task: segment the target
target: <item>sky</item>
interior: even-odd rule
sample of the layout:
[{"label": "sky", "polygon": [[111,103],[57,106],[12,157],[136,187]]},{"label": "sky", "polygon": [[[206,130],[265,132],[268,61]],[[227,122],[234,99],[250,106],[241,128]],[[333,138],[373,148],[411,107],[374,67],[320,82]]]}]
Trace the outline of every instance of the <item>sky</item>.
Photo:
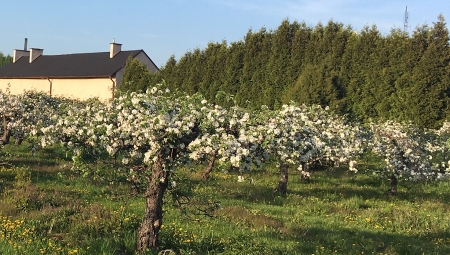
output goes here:
[{"label": "sky", "polygon": [[0,0],[0,26],[2,30],[0,38],[0,52],[6,55],[12,55],[14,49],[24,49],[24,38],[28,38],[28,48],[37,48],[44,49],[44,55],[51,55],[109,51],[109,44],[114,40],[122,45],[122,50],[130,50],[143,49],[158,67],[163,67],[172,54],[177,60],[187,52],[198,48],[205,49],[209,42],[221,42],[225,40],[229,43],[242,40],[249,29],[256,32],[263,28],[275,30],[285,20],[303,22],[313,28],[320,22],[325,25],[331,20],[350,26],[358,32],[366,26],[376,25],[382,35],[388,35],[393,28],[403,29],[406,7],[408,11],[409,32],[413,32],[416,26],[426,24],[432,26],[438,19],[439,14],[443,14],[448,24],[450,17],[450,0],[429,1],[425,0],[268,0],[120,0],[41,0]]}]

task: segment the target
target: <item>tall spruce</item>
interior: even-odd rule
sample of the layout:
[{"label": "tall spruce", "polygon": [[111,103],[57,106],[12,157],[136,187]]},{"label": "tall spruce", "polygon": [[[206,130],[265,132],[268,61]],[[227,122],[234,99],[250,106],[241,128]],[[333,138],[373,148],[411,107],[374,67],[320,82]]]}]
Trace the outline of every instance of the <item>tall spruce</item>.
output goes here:
[{"label": "tall spruce", "polygon": [[384,43],[382,48],[380,49],[379,54],[382,58],[379,62],[381,66],[381,71],[379,74],[379,80],[377,93],[378,103],[376,107],[379,118],[385,120],[391,119],[401,121],[405,121],[399,109],[402,103],[401,94],[398,88],[398,81],[402,82],[408,79],[408,74],[413,70],[408,67],[412,65],[409,63],[410,59],[408,55],[409,51],[409,39],[408,34],[398,29],[392,29],[390,34],[383,39]]},{"label": "tall spruce", "polygon": [[177,82],[175,85],[178,89],[187,93],[190,94],[196,93],[198,90],[198,83],[196,84],[192,84],[189,82],[191,79],[191,75],[193,75],[192,71],[192,65],[194,65],[197,60],[198,59],[194,59],[194,55],[193,53],[189,51],[184,54],[179,60],[177,65],[177,69],[175,74],[177,78]]},{"label": "tall spruce", "polygon": [[352,45],[354,48],[354,54],[352,60],[352,76],[347,89],[349,98],[348,98],[352,106],[352,114],[356,115],[357,118],[361,118],[366,120],[378,118],[375,106],[377,105],[376,90],[380,68],[379,63],[379,51],[380,41],[382,38],[380,33],[375,25],[372,26],[364,28],[358,36],[358,40],[356,45]]},{"label": "tall spruce", "polygon": [[266,69],[268,60],[270,55],[271,41],[271,33],[264,28],[254,33],[250,29],[244,39],[245,47],[245,52],[243,58],[244,63],[240,83],[240,88],[236,96],[237,103],[241,106],[253,109],[257,109],[261,107],[261,105],[267,105],[267,102],[271,99],[266,99],[264,93],[264,87],[266,79]]},{"label": "tall spruce", "polygon": [[444,120],[449,102],[449,92],[450,88],[449,79],[449,63],[450,59],[449,38],[449,33],[443,15],[439,15],[438,22],[434,23],[433,27],[430,31],[428,39],[428,46],[422,57],[414,69],[412,77],[412,86],[409,91],[409,95],[408,99],[409,105],[409,112],[414,123],[423,127],[436,127]]},{"label": "tall spruce", "polygon": [[358,68],[358,64],[354,61],[356,57],[359,53],[358,51],[360,36],[357,31],[351,29],[351,33],[347,39],[346,45],[341,60],[341,64],[338,76],[339,76],[339,82],[343,85],[344,97],[340,101],[340,112],[354,119],[360,119],[353,114],[353,100],[354,95],[358,94],[359,92],[361,81],[359,81],[357,73]]},{"label": "tall spruce", "polygon": [[245,43],[242,41],[238,41],[230,44],[227,55],[225,71],[224,82],[219,89],[232,95],[236,95],[238,93],[240,85],[240,81],[242,76],[242,70],[244,65]]},{"label": "tall spruce", "polygon": [[297,25],[296,21],[292,26],[286,18],[274,32],[272,36],[269,59],[266,68],[266,72],[267,76],[265,82],[264,97],[265,104],[271,108],[279,108],[281,105],[282,94],[289,83],[287,76],[287,71],[290,63],[291,57],[292,40],[295,33],[294,29]]},{"label": "tall spruce", "polygon": [[151,83],[152,78],[151,76],[151,72],[139,59],[135,58],[129,57],[126,62],[123,75],[118,89],[121,92],[136,92],[141,93],[145,92],[148,87]]},{"label": "tall spruce", "polygon": [[[308,44],[310,40],[312,29],[306,25],[307,24],[303,22],[298,24],[293,23],[293,35],[291,49],[291,55],[289,60],[289,64],[287,68],[286,75],[286,81],[287,85],[286,89],[290,90],[289,86],[290,87],[294,86],[302,68],[305,61],[305,56]],[[291,98],[288,93],[283,93],[283,103],[288,103],[288,101],[293,100],[295,101],[295,98]]]},{"label": "tall spruce", "polygon": [[421,59],[428,46],[428,39],[430,30],[427,24],[425,24],[417,27],[413,33],[412,37],[408,38],[406,52],[404,57],[405,61],[402,63],[405,65],[405,69],[401,73],[397,80],[395,82],[395,91],[396,96],[395,100],[395,104],[393,107],[393,111],[396,111],[396,114],[399,121],[411,121],[410,108],[410,103],[408,99],[410,96],[410,88],[412,87],[413,83],[412,77],[414,69]]},{"label": "tall spruce", "polygon": [[186,67],[188,71],[186,77],[182,87],[186,87],[193,88],[192,93],[198,92],[203,93],[205,92],[201,90],[200,85],[201,84],[204,77],[205,65],[205,57],[204,50],[199,49],[201,48],[197,48],[192,52],[190,65]]},{"label": "tall spruce", "polygon": [[293,101],[310,104],[314,103],[330,106],[333,110],[358,120],[394,119],[401,121],[412,121],[422,126],[431,127],[439,125],[450,113],[449,93],[450,93],[448,32],[442,14],[431,28],[425,24],[416,28],[412,35],[397,29],[392,29],[389,35],[382,36],[375,25],[364,27],[359,33],[350,27],[330,20],[325,26],[320,22],[314,27],[310,27],[303,23],[283,21],[276,30],[268,30],[264,27],[257,31],[249,30],[242,40],[228,45],[224,42],[211,43],[204,49],[197,49],[187,52],[177,61],[172,57],[158,74],[153,75],[152,83],[160,82],[163,78],[171,88],[191,93],[200,92],[213,102],[217,93],[221,91],[231,96],[239,106],[255,109],[265,105],[275,108],[281,104]]},{"label": "tall spruce", "polygon": [[227,50],[227,44],[225,40],[220,43],[214,43],[210,42],[207,47],[202,53],[203,59],[204,57],[204,62],[201,68],[201,79],[199,82],[199,92],[209,101],[215,103],[215,96],[218,90],[219,91],[221,86],[224,82],[224,77],[226,64]]},{"label": "tall spruce", "polygon": [[12,62],[13,60],[13,59],[10,55],[6,55],[6,56],[2,53],[0,51],[0,67],[7,64]]},{"label": "tall spruce", "polygon": [[351,27],[346,27],[341,23],[337,23],[330,20],[324,29],[324,33],[321,44],[322,46],[322,50],[327,53],[323,57],[321,65],[324,69],[323,72],[323,76],[324,89],[320,92],[325,95],[320,96],[326,100],[321,104],[329,106],[334,110],[343,113],[345,108],[344,98],[346,93],[344,80],[340,76],[340,71],[342,64],[343,55],[344,55],[348,40],[352,32]]},{"label": "tall spruce", "polygon": [[152,80],[152,87],[159,83],[161,83],[163,79],[164,80],[169,89],[174,90],[178,87],[179,81],[179,77],[177,74],[178,67],[177,62],[174,55],[171,55],[167,61],[163,68],[161,68],[159,72],[158,72],[153,75],[154,77]]}]

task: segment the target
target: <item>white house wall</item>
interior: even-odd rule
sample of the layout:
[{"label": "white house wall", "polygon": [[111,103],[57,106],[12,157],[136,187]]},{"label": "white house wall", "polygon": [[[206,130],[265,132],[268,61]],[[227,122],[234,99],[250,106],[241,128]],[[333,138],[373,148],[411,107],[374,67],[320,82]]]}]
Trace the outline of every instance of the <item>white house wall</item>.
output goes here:
[{"label": "white house wall", "polygon": [[21,94],[25,91],[29,91],[32,90],[40,92],[50,93],[50,89],[49,82],[47,79],[0,79],[0,90],[5,93],[9,91],[9,93],[16,95],[17,94]]},{"label": "white house wall", "polygon": [[112,80],[108,78],[96,78],[92,79],[52,79],[52,95],[56,96],[60,96],[84,100],[91,98],[96,97],[103,100],[112,99],[113,95],[113,82],[115,83],[114,78],[112,82]]},{"label": "white house wall", "polygon": [[116,82],[115,79],[105,78],[93,78],[85,79],[79,78],[81,79],[0,79],[0,89],[5,93],[8,89],[11,94],[20,94],[26,91],[33,90],[50,94],[54,96],[85,100],[90,98],[97,97],[103,100],[111,99],[113,96],[113,86]]}]

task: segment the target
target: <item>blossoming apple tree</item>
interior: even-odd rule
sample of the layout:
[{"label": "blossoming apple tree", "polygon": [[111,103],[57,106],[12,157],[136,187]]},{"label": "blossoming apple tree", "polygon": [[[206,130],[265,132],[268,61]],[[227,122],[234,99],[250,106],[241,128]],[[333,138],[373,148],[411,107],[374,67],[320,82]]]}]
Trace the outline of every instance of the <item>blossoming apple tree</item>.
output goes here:
[{"label": "blossoming apple tree", "polygon": [[0,91],[0,100],[3,104],[0,104],[0,117],[2,120],[2,124],[0,127],[0,133],[1,135],[0,144],[8,144],[10,141],[10,137],[15,137],[17,145],[21,143],[23,139],[36,137],[39,132],[39,128],[48,125],[49,118],[57,112],[58,112],[60,103],[63,99],[53,98],[44,93],[32,91],[28,91],[18,95],[10,95],[8,91],[4,92]]},{"label": "blossoming apple tree", "polygon": [[415,181],[424,180],[438,180],[450,177],[450,166],[448,158],[448,148],[445,144],[446,138],[443,131],[439,132],[431,130],[420,130],[410,124],[402,124],[391,121],[378,124],[372,124],[371,127],[373,134],[373,151],[385,160],[383,169],[379,171],[375,171],[375,173],[390,180],[391,185],[389,192],[394,195],[397,191],[397,185],[399,180]]},{"label": "blossoming apple tree", "polygon": [[158,238],[163,218],[163,196],[170,183],[170,178],[177,167],[193,160],[210,160],[210,164],[204,174],[206,178],[216,161],[222,164],[228,164],[243,171],[258,167],[270,156],[278,163],[280,172],[280,180],[276,191],[287,193],[288,167],[293,166],[309,175],[307,166],[313,162],[322,161],[349,164],[351,170],[356,172],[355,161],[365,149],[371,148],[386,159],[386,167],[381,173],[395,180],[406,177],[409,181],[421,178],[438,179],[449,175],[449,166],[443,142],[445,136],[428,131],[425,135],[413,128],[392,123],[373,125],[370,132],[347,122],[342,118],[319,106],[304,106],[286,105],[277,111],[248,112],[237,107],[226,109],[207,103],[201,95],[178,95],[155,87],[143,94],[131,93],[122,95],[109,102],[101,102],[97,100],[81,101],[52,98],[44,95],[23,97],[0,93],[0,100],[5,103],[0,106],[0,117],[8,121],[6,130],[3,125],[1,132],[26,136],[39,137],[40,145],[45,146],[60,142],[74,153],[74,165],[88,172],[93,170],[85,166],[83,159],[86,154],[99,160],[114,160],[117,164],[117,172],[121,172],[131,180],[145,179],[145,211],[142,222],[137,232],[137,251],[158,247]]},{"label": "blossoming apple tree", "polygon": [[332,113],[328,110],[316,105],[314,106],[306,106],[284,105],[280,111],[273,112],[265,126],[265,134],[264,147],[269,155],[273,155],[278,164],[280,171],[280,179],[276,190],[284,195],[287,191],[289,165],[293,166],[301,171],[302,176],[309,178],[310,174],[308,166],[314,162],[320,162],[345,163],[350,165],[350,170],[356,171],[355,164],[355,160],[364,150],[364,139],[363,132],[357,127],[352,126],[346,123],[343,118]]},{"label": "blossoming apple tree", "polygon": [[[190,152],[190,158],[195,161],[204,161],[209,158],[209,163],[207,168],[203,174],[203,178],[207,179],[216,161],[219,162],[219,166],[238,168],[241,171],[248,171],[255,167],[259,168],[262,164],[261,159],[265,157],[264,152],[261,147],[263,136],[259,128],[261,124],[258,120],[257,115],[246,111],[238,107],[232,107],[229,109],[225,109],[219,106],[214,106],[204,114],[205,118],[201,124],[202,135],[198,137],[188,145]],[[203,106],[202,110],[208,109]]]},{"label": "blossoming apple tree", "polygon": [[241,148],[234,132],[240,133],[237,129],[240,122],[245,123],[246,115],[238,113],[228,116],[221,108],[208,105],[201,95],[187,96],[176,96],[155,87],[144,94],[126,94],[108,103],[85,104],[81,107],[75,107],[62,116],[55,117],[52,124],[40,130],[45,134],[40,142],[44,146],[60,141],[75,152],[74,161],[80,163],[83,154],[87,151],[94,155],[102,155],[106,152],[110,157],[118,158],[123,166],[117,171],[128,171],[129,175],[143,176],[146,180],[147,186],[145,191],[146,207],[143,221],[137,232],[137,250],[141,250],[158,247],[158,235],[162,222],[162,208],[164,192],[168,187],[171,174],[176,167],[199,155],[215,152],[221,159],[230,158],[234,165],[239,167],[249,160],[243,160],[250,155],[247,150]]}]

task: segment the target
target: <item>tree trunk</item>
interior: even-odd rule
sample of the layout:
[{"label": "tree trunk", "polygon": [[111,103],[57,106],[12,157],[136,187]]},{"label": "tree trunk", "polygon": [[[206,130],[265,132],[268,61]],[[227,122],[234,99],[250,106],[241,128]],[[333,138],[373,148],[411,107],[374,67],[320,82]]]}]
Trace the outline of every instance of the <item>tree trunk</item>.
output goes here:
[{"label": "tree trunk", "polygon": [[310,164],[309,164],[305,162],[303,162],[302,165],[302,173],[300,175],[300,179],[301,181],[305,181],[309,182],[311,180],[310,177]]},{"label": "tree trunk", "polygon": [[16,145],[21,145],[24,139],[24,132],[22,129],[19,134],[18,132],[16,135],[15,144]]},{"label": "tree trunk", "polygon": [[214,153],[211,157],[210,161],[207,167],[203,173],[202,178],[204,180],[208,180],[210,176],[210,174],[213,169],[215,161],[217,156],[217,152],[214,152]]},{"label": "tree trunk", "polygon": [[15,145],[21,146],[19,145],[21,145],[23,141],[23,137],[18,137],[17,139],[16,137]]},{"label": "tree trunk", "polygon": [[284,195],[285,194],[287,193],[288,177],[288,165],[283,163],[280,163],[280,179],[278,185],[278,186],[275,191],[280,193]]},{"label": "tree trunk", "polygon": [[145,250],[152,249],[157,249],[159,242],[158,238],[160,229],[162,224],[163,213],[162,209],[163,205],[163,199],[164,193],[168,186],[169,180],[169,171],[165,171],[163,165],[164,167],[165,157],[161,152],[156,162],[152,166],[152,172],[145,195],[146,201],[146,206],[143,220],[137,232],[137,246],[136,248],[139,253],[143,253]]},{"label": "tree trunk", "polygon": [[397,192],[397,187],[398,181],[394,174],[393,174],[390,179],[391,183],[391,188],[389,190],[389,194],[391,195],[395,195]]},{"label": "tree trunk", "polygon": [[1,143],[5,145],[5,144],[9,144],[10,140],[10,135],[11,137],[10,130],[8,129],[6,130],[5,131],[2,138]]},{"label": "tree trunk", "polygon": [[2,144],[9,144],[11,133],[8,127],[8,123],[7,116],[3,116],[3,128],[4,132],[1,141]]}]

